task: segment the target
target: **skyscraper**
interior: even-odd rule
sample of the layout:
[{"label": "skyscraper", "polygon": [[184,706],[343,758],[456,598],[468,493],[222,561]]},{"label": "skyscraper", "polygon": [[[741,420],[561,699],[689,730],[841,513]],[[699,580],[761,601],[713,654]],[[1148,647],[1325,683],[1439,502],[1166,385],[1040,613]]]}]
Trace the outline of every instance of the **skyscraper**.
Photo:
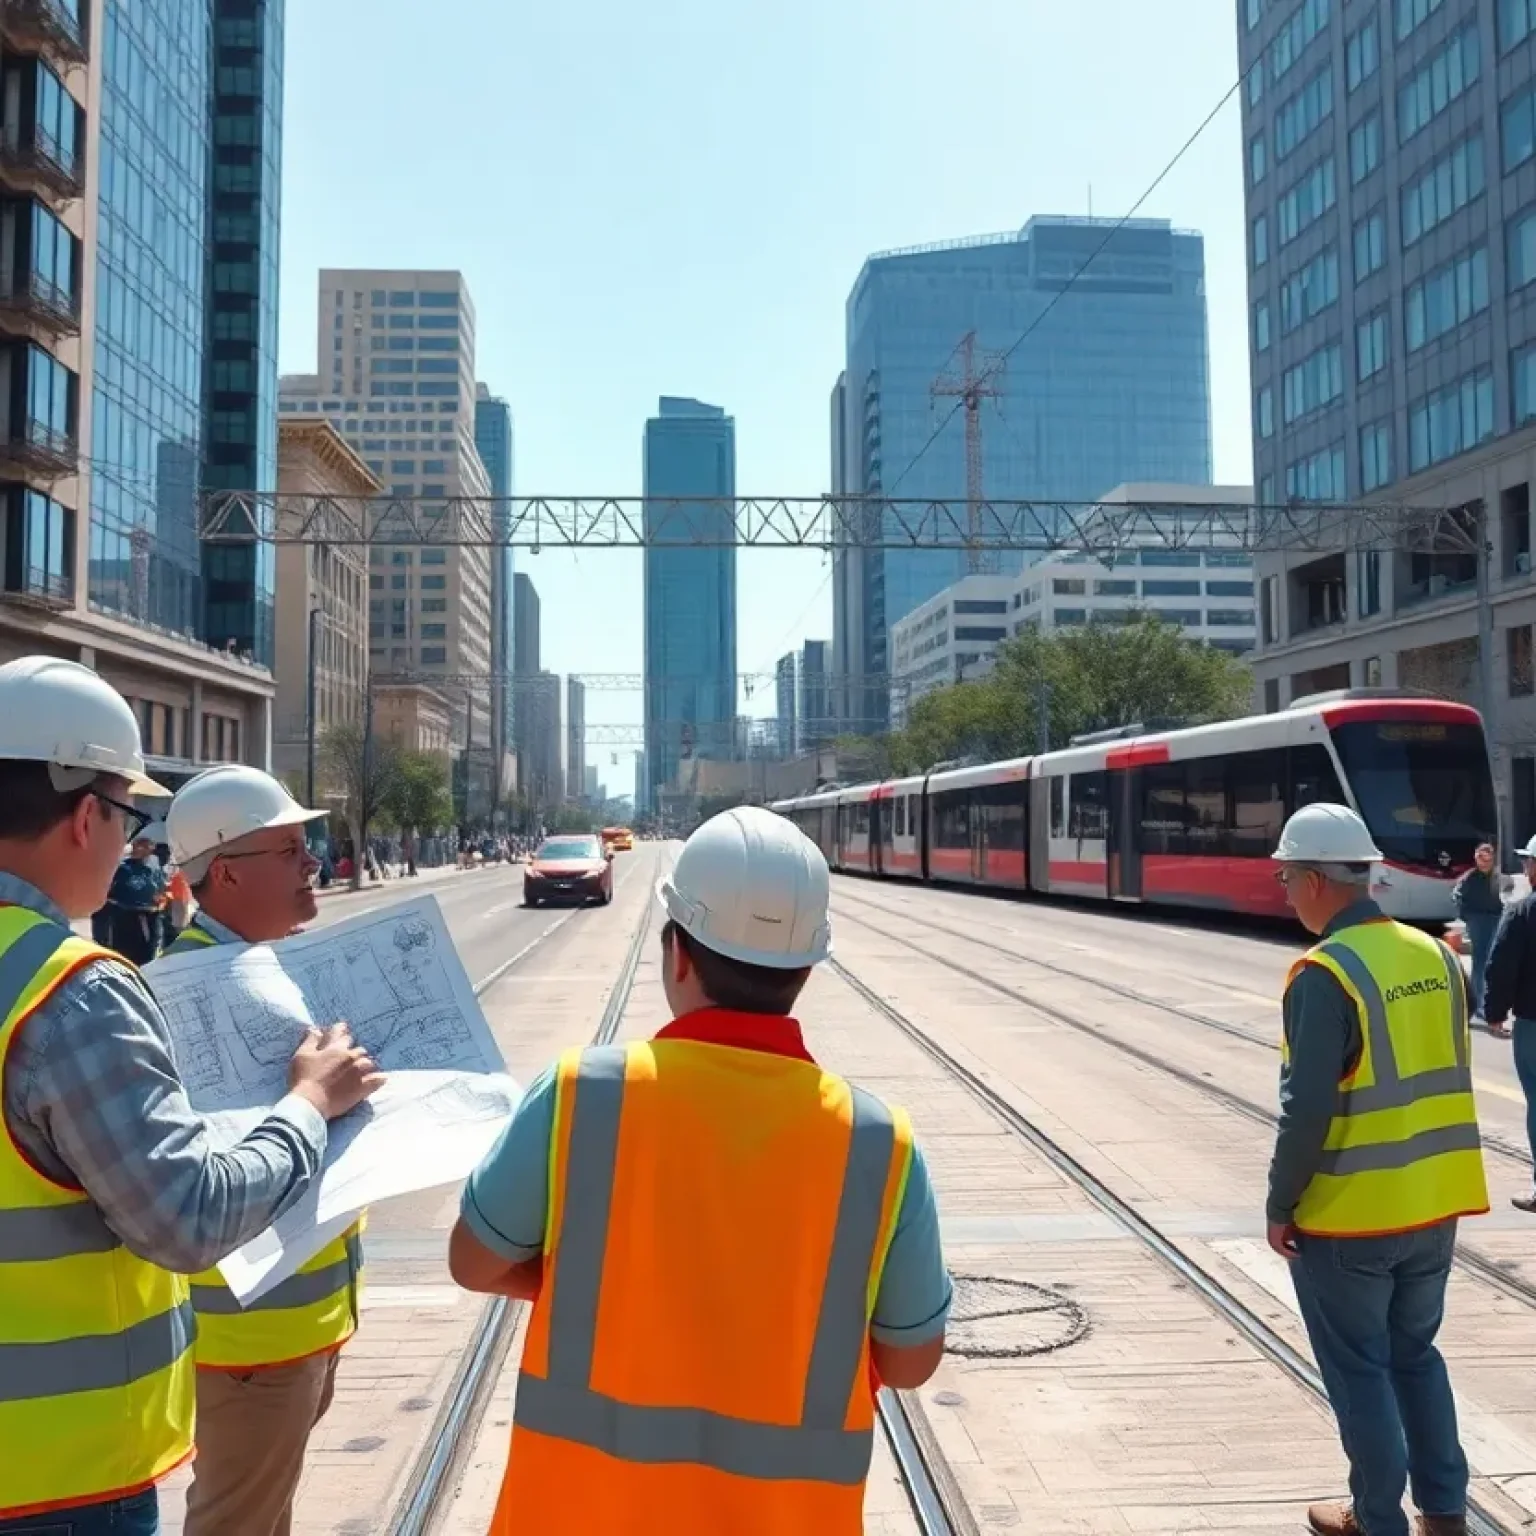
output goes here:
[{"label": "skyscraper", "polygon": [[514,576],[513,617],[513,735],[515,743],[519,789],[526,794],[531,791],[538,761],[534,740],[538,724],[535,682],[541,671],[541,622],[540,599],[531,577],[518,571]]},{"label": "skyscraper", "polygon": [[775,667],[777,739],[778,750],[781,756],[790,756],[798,751],[797,711],[798,707],[797,680],[799,657],[793,650],[780,658]]},{"label": "skyscraper", "polygon": [[[645,549],[645,738],[644,791],[652,808],[661,789],[676,781],[681,764],[692,756],[729,759],[736,754],[736,551],[734,543],[735,452],[734,421],[720,408],[689,399],[661,397],[657,415],[647,422],[644,441]],[[695,542],[702,533],[714,543]]]},{"label": "skyscraper", "polygon": [[[324,270],[319,275],[318,374],[281,380],[282,409],[322,413],[395,495],[427,499],[490,496],[490,484],[475,443],[475,316],[467,285],[457,271]],[[425,680],[456,675],[449,696],[473,701],[465,739],[477,750],[471,752],[472,815],[488,803],[491,792],[491,694],[492,648],[491,553],[485,547],[371,547],[370,618],[371,664],[374,676]]]},{"label": "skyscraper", "polygon": [[[996,499],[1089,501],[1124,481],[1209,484],[1212,468],[1203,239],[1160,221],[1035,217],[1019,232],[886,253],[868,259],[846,302],[846,367],[832,395],[833,493],[963,501],[968,493],[964,419],[953,397],[969,376],[997,393],[981,401],[983,495]],[[964,552],[844,547],[834,555],[835,672],[869,679],[889,673],[888,626],[967,572]],[[847,700],[853,729],[877,728],[886,718],[887,695],[874,683]]]},{"label": "skyscraper", "polygon": [[808,752],[830,743],[838,732],[832,717],[832,705],[828,674],[828,665],[831,643],[824,640],[806,640],[798,657],[798,695],[796,752]]},{"label": "skyscraper", "polygon": [[574,802],[582,798],[586,770],[585,757],[585,686],[581,679],[571,675],[567,680],[566,745],[565,766],[567,798]]},{"label": "skyscraper", "polygon": [[[496,677],[492,697],[492,738],[498,761],[513,748],[514,704],[513,668],[514,634],[514,562],[512,546],[491,550],[492,669]],[[493,396],[485,384],[476,384],[475,442],[488,478],[490,495],[494,498],[492,529],[499,537],[506,538],[511,530],[510,498],[513,494],[514,441],[512,416],[506,401]]]}]

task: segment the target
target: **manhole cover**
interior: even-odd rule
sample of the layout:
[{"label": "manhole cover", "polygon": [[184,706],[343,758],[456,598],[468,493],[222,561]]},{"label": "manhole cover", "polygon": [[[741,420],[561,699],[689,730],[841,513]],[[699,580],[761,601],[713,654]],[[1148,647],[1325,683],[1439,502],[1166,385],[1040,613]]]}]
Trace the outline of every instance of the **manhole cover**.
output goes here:
[{"label": "manhole cover", "polygon": [[962,1357],[982,1359],[1020,1358],[1052,1352],[1070,1346],[1088,1334],[1090,1324],[1087,1312],[1079,1302],[1057,1291],[1027,1282],[1008,1278],[954,1274],[954,1298],[946,1340],[946,1352]]}]

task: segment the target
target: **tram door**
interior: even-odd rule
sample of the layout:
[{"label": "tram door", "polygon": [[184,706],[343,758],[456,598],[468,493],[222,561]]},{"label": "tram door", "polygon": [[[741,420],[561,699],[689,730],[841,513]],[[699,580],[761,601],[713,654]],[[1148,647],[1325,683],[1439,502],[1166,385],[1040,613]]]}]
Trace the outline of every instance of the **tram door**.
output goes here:
[{"label": "tram door", "polygon": [[988,822],[987,799],[990,792],[986,787],[971,790],[968,799],[970,853],[971,857],[971,878],[978,883],[986,880]]},{"label": "tram door", "polygon": [[1108,772],[1108,886],[1111,899],[1138,900],[1142,899],[1142,876],[1139,840],[1139,814],[1142,770],[1137,767]]}]

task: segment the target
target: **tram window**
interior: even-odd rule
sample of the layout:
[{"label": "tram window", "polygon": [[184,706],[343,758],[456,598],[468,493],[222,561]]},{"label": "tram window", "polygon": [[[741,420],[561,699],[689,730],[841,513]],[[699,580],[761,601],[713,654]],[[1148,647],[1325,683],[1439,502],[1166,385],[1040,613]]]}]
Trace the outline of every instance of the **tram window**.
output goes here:
[{"label": "tram window", "polygon": [[859,802],[848,807],[849,814],[848,835],[852,837],[867,836],[869,829],[869,806],[867,802]]},{"label": "tram window", "polygon": [[934,845],[940,848],[968,848],[970,844],[969,829],[969,791],[952,791],[934,797]]},{"label": "tram window", "polygon": [[1292,812],[1314,802],[1344,804],[1344,798],[1335,769],[1326,749],[1319,743],[1290,747],[1290,791],[1287,811]]},{"label": "tram window", "polygon": [[1101,771],[1071,776],[1071,800],[1070,836],[1079,841],[1101,840],[1106,836],[1107,822],[1107,774]]},{"label": "tram window", "polygon": [[1185,804],[1186,850],[1189,855],[1217,855],[1226,852],[1226,834],[1229,823],[1226,787],[1226,759],[1214,757],[1189,760],[1185,765]]},{"label": "tram window", "polygon": [[1142,771],[1142,800],[1140,822],[1140,847],[1143,854],[1154,855],[1181,854],[1185,852],[1184,764],[1165,763],[1146,766]]},{"label": "tram window", "polygon": [[978,795],[978,800],[985,808],[988,848],[1001,851],[1022,851],[1024,846],[1024,802],[1022,785],[1004,785],[989,788]]},{"label": "tram window", "polygon": [[1235,857],[1268,858],[1274,850],[1285,820],[1285,755],[1282,749],[1239,753],[1229,760],[1228,768],[1232,815],[1228,852]]},{"label": "tram window", "polygon": [[1059,776],[1050,779],[1050,836],[1063,838],[1066,834],[1064,779]]}]

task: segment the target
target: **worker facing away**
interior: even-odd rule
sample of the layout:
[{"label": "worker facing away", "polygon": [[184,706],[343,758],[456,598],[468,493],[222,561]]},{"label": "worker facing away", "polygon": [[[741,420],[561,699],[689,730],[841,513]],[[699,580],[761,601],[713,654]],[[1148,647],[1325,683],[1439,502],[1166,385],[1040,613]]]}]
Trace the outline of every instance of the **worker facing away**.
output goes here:
[{"label": "worker facing away", "polygon": [[[214,1267],[192,1278],[191,1294],[198,1321],[196,1459],[187,1501],[185,1536],[287,1536],[310,1433],[331,1404],[339,1350],[356,1330],[362,1259],[360,1223],[315,1254],[292,1276],[243,1310]],[[185,873],[198,904],[197,917],[171,948],[177,955],[220,943],[274,943],[317,915],[312,880],[320,864],[307,847],[305,827],[327,813],[301,808],[277,780],[252,766],[224,765],[200,774],[175,795],[167,819],[174,860]]]},{"label": "worker facing away", "polygon": [[219,1147],[183,1091],[165,1018],[132,966],[69,928],[101,907],[124,846],[148,820],[131,798],[166,794],[146,776],[137,722],[127,702],[89,668],[56,658],[31,657],[0,666],[0,1095],[6,1130],[0,1145],[0,1533],[66,1530],[73,1536],[155,1536],[159,1529],[157,1483],[191,1453],[194,1411],[193,1318],[185,1275],[203,1270],[271,1225],[313,1183],[326,1146],[326,1122],[356,1106],[379,1082],[372,1065],[341,1038],[307,1041],[294,1058],[288,1095],[238,1145]]},{"label": "worker facing away", "polygon": [[858,1536],[872,1446],[875,1374],[891,1387],[918,1387],[938,1368],[951,1298],[931,1186],[905,1115],[815,1064],[790,1013],[814,966],[830,954],[828,865],[794,824],[758,807],[722,813],[693,834],[658,893],[668,916],[661,936],[664,988],[674,1020],[646,1043],[572,1050],[533,1084],[497,1146],[469,1181],[449,1251],[453,1277],[467,1289],[534,1301],[518,1386],[509,1460],[492,1529],[496,1536],[730,1532],[734,1536]]},{"label": "worker facing away", "polygon": [[1285,990],[1279,1129],[1269,1176],[1267,1216],[1270,1245],[1289,1262],[1301,1311],[1349,1461],[1352,1504],[1316,1506],[1308,1513],[1312,1529],[1323,1536],[1408,1536],[1404,1487],[1410,1482],[1422,1536],[1458,1536],[1466,1531],[1467,1470],[1446,1366],[1436,1346],[1460,1217],[1489,1210],[1470,1068],[1470,991],[1459,960],[1440,940],[1388,919],[1369,897],[1371,865],[1382,857],[1359,815],[1340,805],[1313,804],[1291,816],[1274,855],[1292,910],[1319,942],[1292,968]]}]

